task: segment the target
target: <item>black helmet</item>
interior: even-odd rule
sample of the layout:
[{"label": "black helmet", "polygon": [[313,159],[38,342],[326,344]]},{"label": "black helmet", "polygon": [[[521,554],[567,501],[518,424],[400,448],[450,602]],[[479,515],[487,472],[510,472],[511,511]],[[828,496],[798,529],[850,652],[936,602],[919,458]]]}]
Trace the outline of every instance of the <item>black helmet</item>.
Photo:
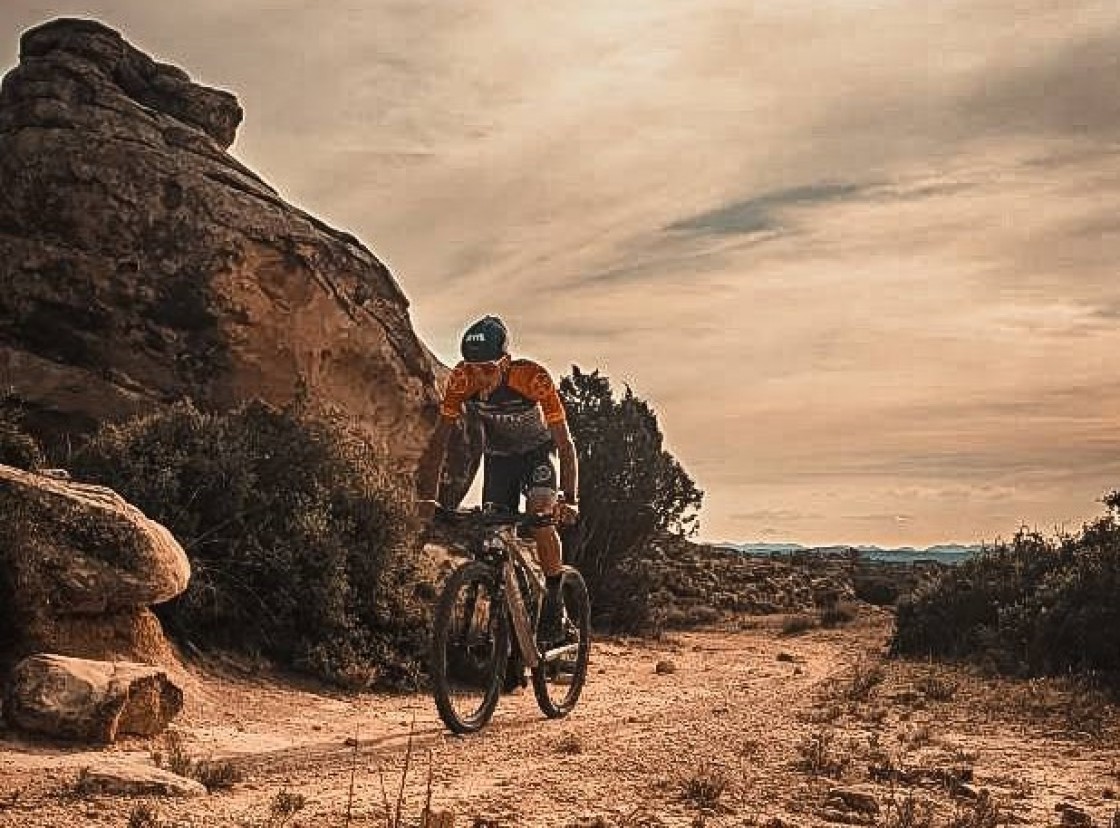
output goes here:
[{"label": "black helmet", "polygon": [[497,360],[506,353],[507,330],[503,322],[497,316],[487,316],[472,324],[464,333],[461,342],[461,352],[464,360],[468,362],[487,362]]}]

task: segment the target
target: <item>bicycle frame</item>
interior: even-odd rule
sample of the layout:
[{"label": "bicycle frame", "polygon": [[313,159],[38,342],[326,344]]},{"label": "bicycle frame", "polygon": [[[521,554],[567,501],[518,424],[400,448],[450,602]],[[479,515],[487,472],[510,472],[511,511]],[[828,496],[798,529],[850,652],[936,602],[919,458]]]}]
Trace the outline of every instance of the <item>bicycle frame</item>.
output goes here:
[{"label": "bicycle frame", "polygon": [[[527,666],[534,669],[540,661],[540,653],[536,646],[534,626],[527,610],[530,606],[535,609],[539,606],[541,585],[537,581],[530,564],[519,548],[513,526],[492,527],[482,542],[481,547],[484,558],[494,558],[496,551],[501,562],[501,581],[503,585],[502,596],[509,615],[520,652]],[[519,565],[526,574],[529,595],[523,594],[516,571]]]}]

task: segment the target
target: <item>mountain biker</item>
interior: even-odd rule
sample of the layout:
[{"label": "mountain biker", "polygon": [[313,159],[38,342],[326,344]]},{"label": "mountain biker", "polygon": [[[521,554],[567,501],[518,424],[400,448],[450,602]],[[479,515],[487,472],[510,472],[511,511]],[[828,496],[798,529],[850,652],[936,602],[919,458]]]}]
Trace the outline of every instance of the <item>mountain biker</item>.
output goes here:
[{"label": "mountain biker", "polygon": [[[438,506],[438,489],[451,431],[466,410],[481,420],[484,436],[483,505],[517,512],[522,493],[526,496],[526,512],[537,515],[555,515],[562,524],[574,523],[578,516],[578,465],[566,415],[552,378],[542,366],[528,359],[513,359],[507,349],[507,328],[497,316],[486,316],[468,327],[461,340],[462,361],[455,366],[448,379],[435,431],[419,466],[417,481],[420,518],[430,519]],[[543,642],[557,642],[563,638],[560,590],[562,563],[562,545],[555,524],[531,529],[547,584],[538,630]],[[552,459],[559,455],[559,498],[556,470]]]}]

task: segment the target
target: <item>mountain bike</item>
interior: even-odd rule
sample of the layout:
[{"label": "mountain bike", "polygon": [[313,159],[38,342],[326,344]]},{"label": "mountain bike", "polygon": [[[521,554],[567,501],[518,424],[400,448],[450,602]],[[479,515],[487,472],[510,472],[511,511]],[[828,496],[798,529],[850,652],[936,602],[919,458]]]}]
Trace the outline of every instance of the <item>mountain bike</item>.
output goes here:
[{"label": "mountain bike", "polygon": [[435,612],[430,665],[434,699],[441,719],[452,732],[463,734],[479,731],[492,717],[505,682],[522,680],[526,666],[530,669],[535,697],[542,712],[551,719],[565,716],[575,707],[584,685],[590,652],[590,608],[587,588],[581,574],[570,566],[563,567],[561,585],[563,638],[555,642],[540,642],[536,634],[545,587],[543,580],[530,565],[517,543],[517,529],[552,524],[553,518],[513,512],[494,512],[474,509],[438,511],[435,520],[469,529],[468,555],[472,558],[452,572],[442,590]]}]

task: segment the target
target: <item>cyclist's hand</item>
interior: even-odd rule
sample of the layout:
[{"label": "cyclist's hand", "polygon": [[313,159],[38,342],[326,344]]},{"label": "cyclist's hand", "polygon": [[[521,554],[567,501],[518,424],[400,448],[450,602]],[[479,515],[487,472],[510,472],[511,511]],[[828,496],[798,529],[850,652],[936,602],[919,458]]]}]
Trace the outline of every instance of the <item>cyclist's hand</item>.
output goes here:
[{"label": "cyclist's hand", "polygon": [[417,514],[423,522],[430,522],[435,516],[441,507],[438,501],[430,499],[422,499],[416,501]]},{"label": "cyclist's hand", "polygon": [[578,505],[561,500],[557,505],[556,514],[556,518],[561,525],[568,526],[574,525],[578,521],[579,515]]}]

